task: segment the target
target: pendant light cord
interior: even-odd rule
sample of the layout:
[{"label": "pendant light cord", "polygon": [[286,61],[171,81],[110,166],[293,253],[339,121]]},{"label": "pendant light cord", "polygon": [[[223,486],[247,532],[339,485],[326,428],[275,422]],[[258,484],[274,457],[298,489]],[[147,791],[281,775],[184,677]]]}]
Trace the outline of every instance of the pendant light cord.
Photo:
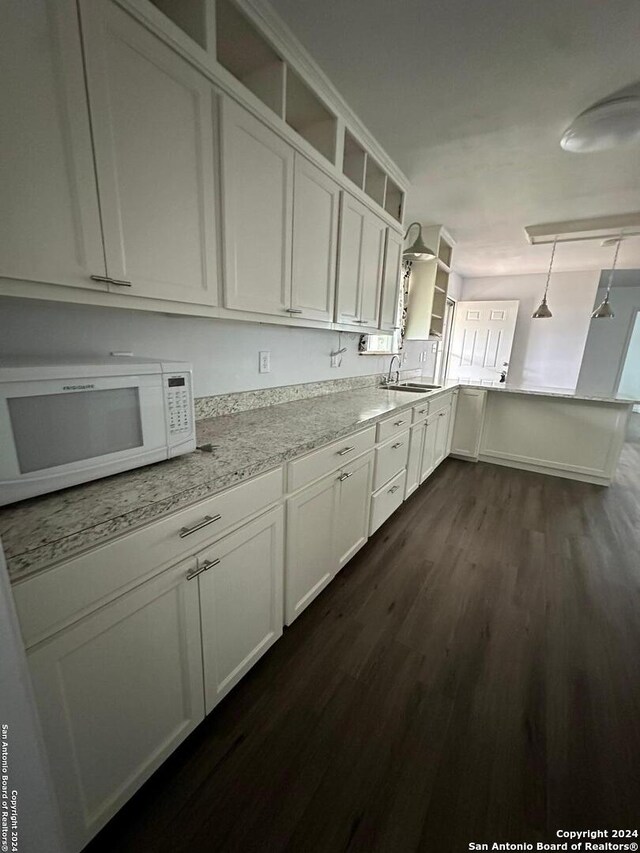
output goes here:
[{"label": "pendant light cord", "polygon": [[557,242],[557,235],[554,239],[552,249],[549,268],[546,281],[544,292],[543,301],[546,302],[547,294],[553,267],[554,258],[556,250]]},{"label": "pendant light cord", "polygon": [[613,282],[614,274],[616,268],[618,256],[622,240],[622,232],[621,232],[618,239],[614,256],[613,263],[612,267],[610,271],[608,281],[605,297],[605,301],[608,301]]}]

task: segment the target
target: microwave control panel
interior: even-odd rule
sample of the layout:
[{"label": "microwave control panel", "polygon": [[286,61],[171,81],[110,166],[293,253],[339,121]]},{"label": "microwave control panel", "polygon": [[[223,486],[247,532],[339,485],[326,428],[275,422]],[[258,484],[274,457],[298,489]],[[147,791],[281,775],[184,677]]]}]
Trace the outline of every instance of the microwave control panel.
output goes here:
[{"label": "microwave control panel", "polygon": [[171,435],[191,432],[191,410],[189,390],[185,376],[172,376],[167,379],[167,387],[166,391],[169,417],[169,429]]}]

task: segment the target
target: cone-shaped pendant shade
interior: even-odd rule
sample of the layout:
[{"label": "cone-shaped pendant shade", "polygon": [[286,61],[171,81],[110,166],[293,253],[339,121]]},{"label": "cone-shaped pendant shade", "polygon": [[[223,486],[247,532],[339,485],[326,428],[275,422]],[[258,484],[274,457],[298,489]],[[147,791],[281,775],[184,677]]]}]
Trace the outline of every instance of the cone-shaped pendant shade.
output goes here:
[{"label": "cone-shaped pendant shade", "polygon": [[612,318],[615,316],[610,304],[608,294],[602,302],[594,311],[591,316],[592,319],[608,318]]},{"label": "cone-shaped pendant shade", "polygon": [[552,313],[549,308],[547,303],[546,296],[544,296],[540,305],[533,314],[532,319],[548,318],[552,318]]},{"label": "cone-shaped pendant shade", "polygon": [[416,260],[429,260],[435,258],[435,252],[425,245],[420,233],[413,244],[405,249],[403,253],[403,257]]},{"label": "cone-shaped pendant shade", "polygon": [[403,251],[403,258],[410,260],[430,260],[436,257],[436,253],[424,243],[422,236],[422,227],[418,221],[410,224],[405,234],[405,239],[413,225],[418,225],[418,234],[414,242]]}]

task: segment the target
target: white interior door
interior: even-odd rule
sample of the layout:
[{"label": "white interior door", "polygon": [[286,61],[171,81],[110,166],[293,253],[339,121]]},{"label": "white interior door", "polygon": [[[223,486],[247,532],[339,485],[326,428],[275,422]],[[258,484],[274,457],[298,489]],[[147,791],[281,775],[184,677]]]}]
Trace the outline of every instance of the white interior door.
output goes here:
[{"label": "white interior door", "polygon": [[463,382],[476,383],[489,386],[499,384],[502,370],[508,371],[519,303],[518,299],[508,301],[461,301],[457,303],[447,378]]}]

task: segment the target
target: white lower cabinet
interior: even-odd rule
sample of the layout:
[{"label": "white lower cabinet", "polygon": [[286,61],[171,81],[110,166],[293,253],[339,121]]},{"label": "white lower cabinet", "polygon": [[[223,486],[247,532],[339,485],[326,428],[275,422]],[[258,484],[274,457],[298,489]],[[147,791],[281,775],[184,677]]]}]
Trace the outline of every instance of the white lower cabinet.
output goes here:
[{"label": "white lower cabinet", "polygon": [[370,536],[400,507],[404,500],[406,477],[406,470],[402,470],[391,480],[387,483],[372,496],[371,505]]},{"label": "white lower cabinet", "polygon": [[417,489],[421,482],[422,464],[422,457],[426,425],[424,421],[411,428],[410,439],[409,454],[407,464],[407,476],[405,490],[405,500]]},{"label": "white lower cabinet", "polygon": [[340,488],[336,529],[337,570],[341,569],[368,540],[370,501],[372,486],[374,459],[374,453],[370,452],[356,461],[341,473],[339,481]]},{"label": "white lower cabinet", "polygon": [[287,529],[285,595],[285,622],[289,626],[331,580],[335,569],[335,529],[339,488],[338,473],[334,472],[288,499],[287,504]]},{"label": "white lower cabinet", "polygon": [[340,470],[330,473],[314,484],[291,496],[287,502],[287,549],[285,591],[285,621],[288,626],[315,598],[331,580],[336,573],[368,539],[369,503],[373,473],[374,452],[370,452]]},{"label": "white lower cabinet", "polygon": [[279,506],[206,549],[198,557],[199,580],[206,707],[207,714],[274,643],[282,635],[283,617],[282,589],[283,581],[283,510]]},{"label": "white lower cabinet", "polygon": [[452,408],[450,402],[441,410],[437,412],[434,419],[435,423],[434,452],[434,467],[436,467],[443,461],[447,454],[447,449],[449,437]]},{"label": "white lower cabinet", "polygon": [[433,471],[435,467],[435,454],[436,438],[438,413],[436,412],[428,417],[425,423],[425,430],[422,451],[420,474],[420,483],[423,483]]},{"label": "white lower cabinet", "polygon": [[55,780],[68,850],[77,852],[106,823],[204,717],[204,706],[198,584],[186,579],[196,562],[192,559],[170,569],[30,650],[28,658],[52,773]]},{"label": "white lower cabinet", "polygon": [[487,391],[482,389],[468,388],[461,387],[459,390],[450,452],[456,456],[477,461],[479,455],[486,403]]}]

